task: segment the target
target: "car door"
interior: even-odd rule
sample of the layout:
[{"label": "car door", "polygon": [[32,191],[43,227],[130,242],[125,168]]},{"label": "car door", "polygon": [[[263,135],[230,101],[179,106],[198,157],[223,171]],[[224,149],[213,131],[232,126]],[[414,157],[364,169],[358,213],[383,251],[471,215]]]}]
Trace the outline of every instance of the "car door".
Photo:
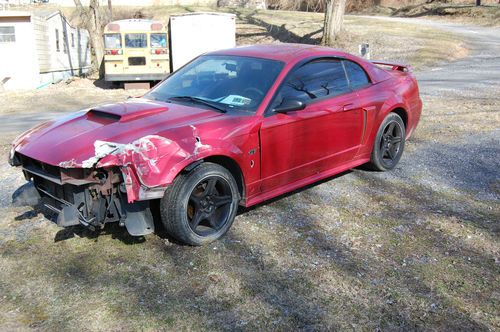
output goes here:
[{"label": "car door", "polygon": [[[340,165],[350,156],[354,156],[361,141],[363,122],[361,107],[358,103],[355,92],[350,89],[341,59],[327,58],[321,58],[310,61],[291,71],[275,96],[263,121],[260,134],[261,144],[261,190],[265,192],[300,180]],[[281,104],[286,100],[299,100],[307,106],[303,109],[282,114],[271,111]]]}]

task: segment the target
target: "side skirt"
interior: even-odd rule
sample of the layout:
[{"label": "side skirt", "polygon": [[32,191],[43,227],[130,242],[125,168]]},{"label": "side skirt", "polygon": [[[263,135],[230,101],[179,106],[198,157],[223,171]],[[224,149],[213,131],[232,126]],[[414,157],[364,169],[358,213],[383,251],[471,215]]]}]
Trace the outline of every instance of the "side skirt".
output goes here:
[{"label": "side skirt", "polygon": [[330,177],[348,170],[366,163],[370,161],[370,158],[362,158],[350,162],[311,176],[294,182],[287,185],[276,188],[270,191],[259,194],[248,198],[245,205],[247,207],[249,207],[270,199],[292,191],[305,186],[326,178]]}]

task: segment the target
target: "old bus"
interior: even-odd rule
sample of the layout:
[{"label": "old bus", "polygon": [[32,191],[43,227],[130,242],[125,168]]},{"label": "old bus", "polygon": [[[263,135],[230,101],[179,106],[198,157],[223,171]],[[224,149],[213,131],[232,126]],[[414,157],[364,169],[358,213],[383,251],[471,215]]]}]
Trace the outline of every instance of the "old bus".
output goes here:
[{"label": "old bus", "polygon": [[104,39],[105,51],[104,60],[105,80],[117,82],[156,81],[162,80],[170,71],[169,54],[168,49],[167,26],[163,23],[150,20],[140,19],[126,19],[112,22],[106,25],[104,31]]}]

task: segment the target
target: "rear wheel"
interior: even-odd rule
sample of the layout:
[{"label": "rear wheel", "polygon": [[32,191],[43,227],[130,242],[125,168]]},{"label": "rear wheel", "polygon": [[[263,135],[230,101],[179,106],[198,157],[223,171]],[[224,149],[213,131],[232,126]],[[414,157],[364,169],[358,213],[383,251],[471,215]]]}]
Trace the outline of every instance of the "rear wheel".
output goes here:
[{"label": "rear wheel", "polygon": [[161,202],[161,213],[162,221],[169,235],[184,243],[197,246],[217,240],[226,233],[233,223],[237,210],[239,198],[239,194],[236,182],[230,172],[222,166],[211,163],[203,163],[188,173],[179,175],[167,190]]},{"label": "rear wheel", "polygon": [[384,171],[392,169],[397,165],[403,153],[405,142],[405,126],[400,116],[395,113],[390,113],[383,121],[377,133],[371,157],[370,165],[373,170]]}]

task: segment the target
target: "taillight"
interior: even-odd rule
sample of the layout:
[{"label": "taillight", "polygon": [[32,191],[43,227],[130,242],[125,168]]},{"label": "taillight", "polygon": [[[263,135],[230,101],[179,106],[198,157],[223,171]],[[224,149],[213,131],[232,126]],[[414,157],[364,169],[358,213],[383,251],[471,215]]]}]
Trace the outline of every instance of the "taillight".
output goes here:
[{"label": "taillight", "polygon": [[107,55],[122,55],[123,53],[124,52],[120,49],[121,50],[106,50],[105,53]]},{"label": "taillight", "polygon": [[151,54],[155,54],[158,55],[163,54],[167,54],[167,49],[151,49]]},{"label": "taillight", "polygon": [[159,23],[155,23],[151,24],[151,30],[156,31],[161,31],[163,28],[163,24]]}]

